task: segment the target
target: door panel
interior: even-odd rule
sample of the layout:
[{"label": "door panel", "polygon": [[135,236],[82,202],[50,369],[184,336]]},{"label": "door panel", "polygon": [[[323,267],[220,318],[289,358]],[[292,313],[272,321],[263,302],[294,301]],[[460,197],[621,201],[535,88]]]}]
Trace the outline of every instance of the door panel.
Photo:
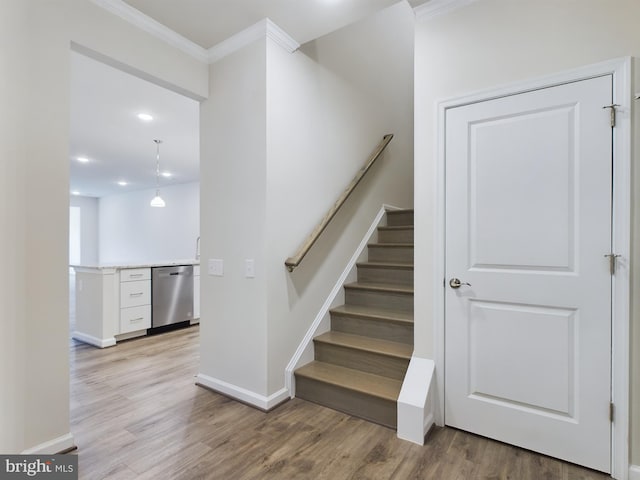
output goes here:
[{"label": "door panel", "polygon": [[[576,105],[552,108],[542,112],[519,112],[496,119],[487,119],[470,125],[469,189],[472,202],[470,212],[470,226],[471,267],[516,268],[543,270],[569,269],[573,259],[573,222],[567,221],[575,218],[571,193],[575,190],[574,122]],[[529,243],[531,238],[537,238],[535,248],[522,249],[522,245]],[[545,138],[544,143],[536,148],[522,148],[536,143],[538,138]],[[540,183],[544,184],[545,196],[539,196]],[[548,230],[554,235],[545,235]]]},{"label": "door panel", "polygon": [[469,284],[456,289],[447,286],[445,301],[445,421],[449,425],[607,472],[610,468],[610,426],[608,415],[610,399],[611,281],[606,254],[611,252],[611,131],[608,112],[602,109],[612,99],[612,77],[605,76],[449,109],[446,115],[446,283],[453,277]]},{"label": "door panel", "polygon": [[[470,326],[469,339],[470,350],[469,359],[469,391],[477,398],[515,408],[526,408],[571,417],[575,412],[574,394],[577,386],[575,376],[576,327],[575,310],[514,304],[470,301],[469,322]],[[498,371],[502,372],[499,377],[493,374]],[[539,347],[544,344],[544,351]]]}]

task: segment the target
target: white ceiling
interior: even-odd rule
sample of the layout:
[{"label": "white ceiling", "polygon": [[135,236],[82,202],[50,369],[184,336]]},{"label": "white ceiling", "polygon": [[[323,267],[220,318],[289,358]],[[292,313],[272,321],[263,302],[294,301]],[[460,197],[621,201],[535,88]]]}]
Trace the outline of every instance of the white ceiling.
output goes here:
[{"label": "white ceiling", "polygon": [[[160,153],[161,169],[175,174],[170,178],[161,178],[161,186],[199,180],[199,106],[197,102],[72,51],[71,76],[70,189],[83,195],[97,197],[155,187],[155,138],[163,140]],[[301,44],[336,30],[402,0],[123,0],[129,5],[203,48],[208,49],[265,18],[269,18]],[[155,117],[151,123],[143,123],[135,116],[141,112],[148,112]],[[408,0],[412,6],[429,1],[436,3],[440,0]],[[90,163],[82,164],[75,159],[79,156],[89,157]],[[129,184],[123,188],[116,183],[122,179]]]},{"label": "white ceiling", "polygon": [[129,5],[202,47],[208,49],[265,18],[269,18],[298,42],[302,44],[357,21],[384,8],[399,2],[401,0],[179,0],[123,0]]},{"label": "white ceiling", "polygon": [[[161,139],[160,156],[161,170],[170,172],[174,175],[169,178],[161,177],[161,185],[190,182],[199,180],[199,106],[198,102],[101,63],[76,52],[71,52],[70,178],[70,189],[86,196],[102,197],[106,195],[155,187],[155,168],[156,147],[153,139]],[[146,123],[139,120],[136,115],[142,112],[150,113],[154,117],[153,121]],[[76,161],[78,156],[87,157],[91,162],[84,164]],[[120,180],[128,181],[128,186],[122,187],[116,183]]]}]

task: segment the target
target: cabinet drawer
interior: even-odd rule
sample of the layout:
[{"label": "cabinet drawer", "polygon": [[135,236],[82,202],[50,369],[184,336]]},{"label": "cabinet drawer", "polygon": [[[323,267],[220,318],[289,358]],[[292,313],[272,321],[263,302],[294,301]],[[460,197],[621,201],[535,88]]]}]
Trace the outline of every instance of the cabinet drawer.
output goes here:
[{"label": "cabinet drawer", "polygon": [[134,281],[121,283],[120,288],[120,307],[125,308],[143,305],[147,305],[151,303],[151,298],[150,287],[151,283],[148,279],[144,281]]},{"label": "cabinet drawer", "polygon": [[151,276],[151,272],[150,268],[138,268],[136,269],[124,269],[120,271],[120,282],[138,281],[145,280],[150,280]]},{"label": "cabinet drawer", "polygon": [[139,306],[127,308],[122,308],[120,311],[120,334],[151,328],[151,305],[142,305],[144,306]]}]

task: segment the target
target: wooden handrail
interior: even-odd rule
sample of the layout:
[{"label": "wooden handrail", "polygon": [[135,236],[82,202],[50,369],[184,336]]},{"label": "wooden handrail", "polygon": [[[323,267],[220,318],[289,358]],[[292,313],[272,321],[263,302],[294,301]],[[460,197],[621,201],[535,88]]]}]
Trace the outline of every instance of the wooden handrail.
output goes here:
[{"label": "wooden handrail", "polygon": [[336,214],[374,163],[384,150],[393,137],[393,134],[386,134],[382,140],[372,153],[363,167],[358,172],[335,203],[300,247],[295,255],[286,259],[285,265],[291,273],[300,263]]}]

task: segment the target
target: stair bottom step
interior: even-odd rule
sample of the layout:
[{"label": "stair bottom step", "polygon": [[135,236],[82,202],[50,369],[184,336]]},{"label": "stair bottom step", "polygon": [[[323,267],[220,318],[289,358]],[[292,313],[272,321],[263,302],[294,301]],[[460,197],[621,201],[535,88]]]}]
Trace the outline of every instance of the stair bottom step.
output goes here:
[{"label": "stair bottom step", "polygon": [[296,371],[296,396],[305,400],[313,402],[393,429],[397,429],[397,399],[401,385],[400,381],[347,368],[315,361],[301,368]]}]

